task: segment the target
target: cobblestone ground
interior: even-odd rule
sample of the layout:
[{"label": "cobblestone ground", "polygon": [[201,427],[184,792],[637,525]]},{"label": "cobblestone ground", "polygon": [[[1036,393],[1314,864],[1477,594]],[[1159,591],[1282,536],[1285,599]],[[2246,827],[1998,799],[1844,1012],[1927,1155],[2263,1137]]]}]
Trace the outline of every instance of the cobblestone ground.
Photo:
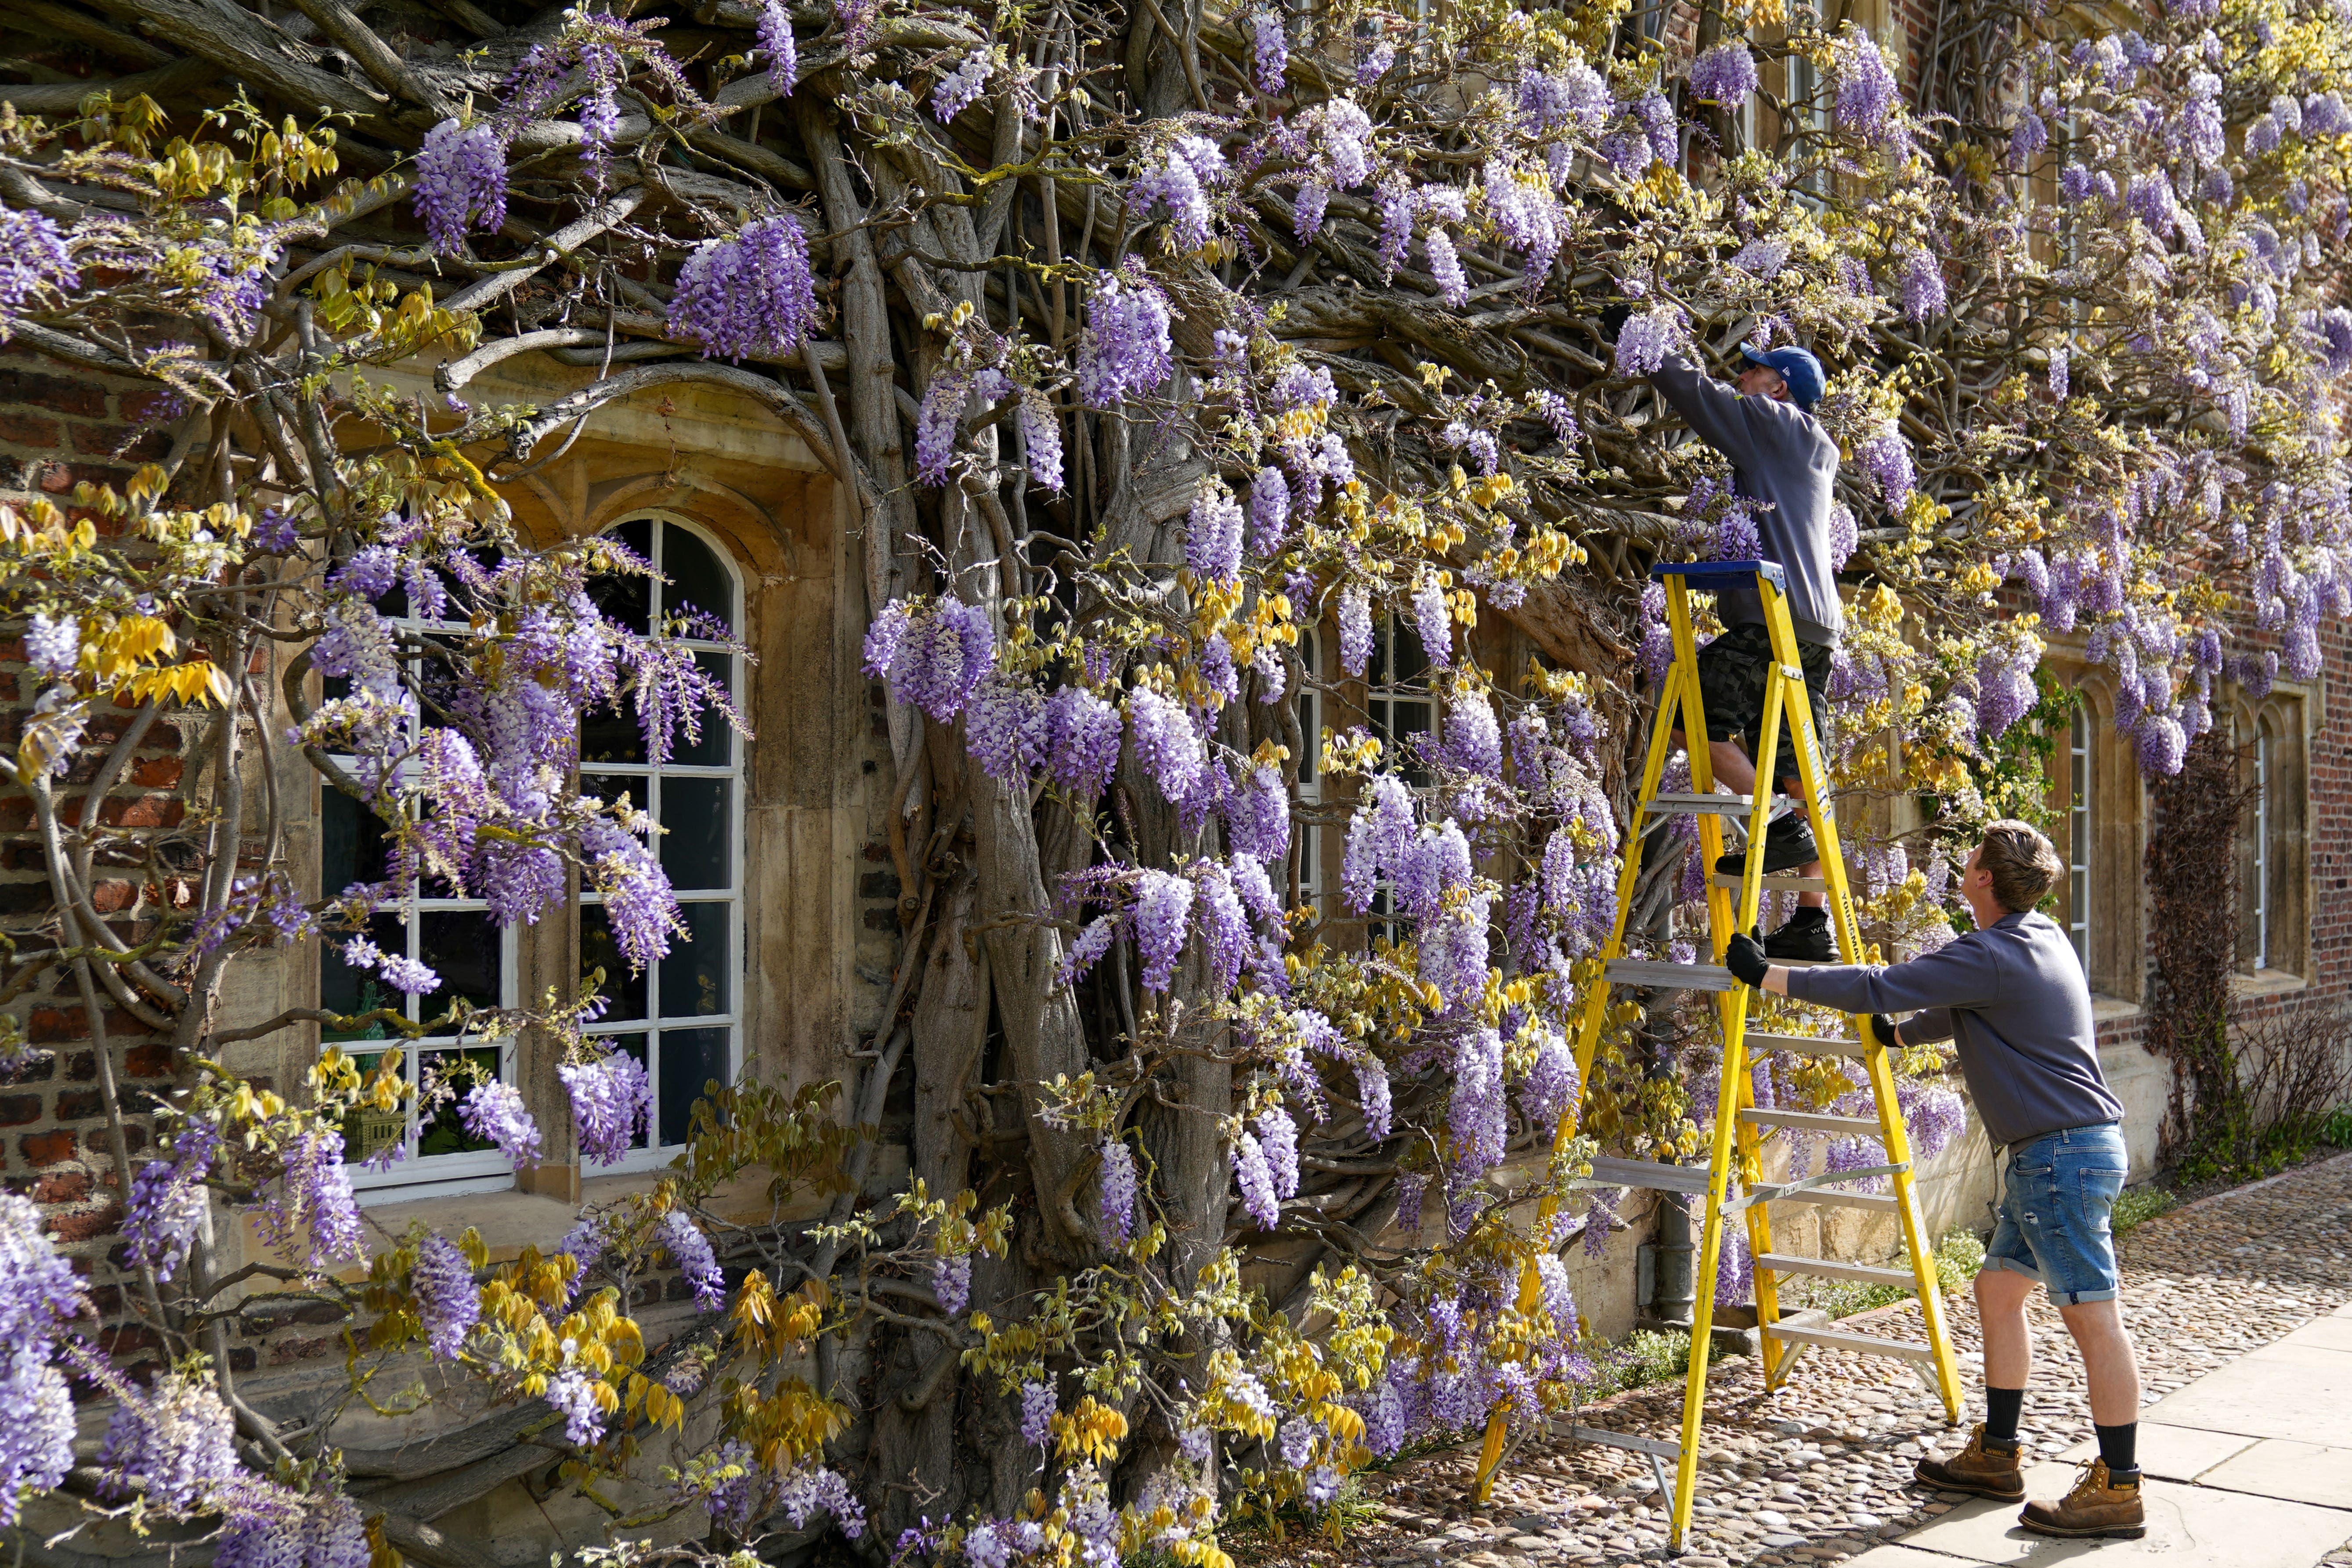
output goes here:
[{"label": "cobblestone ground", "polygon": [[[1753,1360],[1727,1359],[1713,1368],[1695,1515],[1683,1568],[1841,1562],[1944,1513],[1962,1498],[1918,1487],[1912,1468],[1923,1452],[1957,1446],[1937,1398],[1901,1363],[1811,1348],[1782,1387],[1768,1394]],[[2122,1242],[2125,1310],[2138,1347],[2149,1402],[2352,1300],[2352,1154],[2197,1203],[2142,1226]],[[1646,1459],[1625,1451],[1545,1439],[1514,1452],[1487,1506],[1470,1498],[1476,1444],[1424,1456],[1362,1479],[1380,1520],[1337,1548],[1297,1539],[1240,1555],[1261,1564],[1467,1564],[1471,1568],[1586,1567],[1662,1560],[1667,1518]],[[2055,1310],[2037,1293],[2032,1310],[2037,1364],[2021,1429],[2030,1458],[2053,1457],[2093,1436],[2080,1364]],[[1589,1423],[1673,1440],[1680,1419],[1680,1384],[1623,1394],[1588,1411]],[[1970,1422],[1983,1416],[1979,1329],[1971,1300],[1948,1297]],[[1897,1340],[1920,1337],[1916,1302],[1837,1324]],[[2326,1562],[2352,1568],[2352,1541]]]}]

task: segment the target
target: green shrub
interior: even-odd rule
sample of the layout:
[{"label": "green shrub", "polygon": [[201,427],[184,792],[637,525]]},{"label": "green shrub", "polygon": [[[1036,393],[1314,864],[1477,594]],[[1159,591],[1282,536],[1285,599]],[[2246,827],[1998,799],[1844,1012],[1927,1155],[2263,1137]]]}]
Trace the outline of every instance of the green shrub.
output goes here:
[{"label": "green shrub", "polygon": [[2331,1146],[2340,1148],[2352,1148],[2352,1106],[2335,1110],[2322,1123],[2318,1134],[2320,1141]]},{"label": "green shrub", "polygon": [[2168,1212],[2179,1205],[2177,1194],[2150,1184],[2124,1192],[2117,1199],[2111,1213],[2111,1226],[2114,1236],[2120,1238],[2147,1221]]}]

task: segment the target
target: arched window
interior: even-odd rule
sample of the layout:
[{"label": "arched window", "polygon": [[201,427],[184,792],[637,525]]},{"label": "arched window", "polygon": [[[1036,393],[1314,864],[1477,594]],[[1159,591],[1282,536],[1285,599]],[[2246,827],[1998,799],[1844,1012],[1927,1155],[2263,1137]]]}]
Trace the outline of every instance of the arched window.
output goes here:
[{"label": "arched window", "polygon": [[[690,940],[673,938],[668,956],[631,974],[599,898],[584,889],[580,907],[580,967],[583,982],[601,968],[607,1007],[590,1031],[645,1063],[655,1095],[650,1140],[642,1136],[624,1169],[664,1163],[688,1135],[691,1108],[709,1082],[732,1083],[740,1059],[742,921],[741,740],[719,714],[705,713],[698,741],[678,735],[673,755],[658,767],[649,761],[633,713],[600,709],[582,726],[582,789],[606,799],[626,795],[659,825],[658,855],[678,900]],[[695,611],[740,636],[742,611],[740,581],[722,547],[690,523],[665,516],[639,516],[614,526],[612,535],[651,561],[666,582],[637,577],[604,579],[595,592],[605,615],[633,630],[677,632],[677,617]],[[685,636],[698,663],[741,702],[741,662],[724,644],[692,635]]]},{"label": "arched window", "polygon": [[[439,976],[441,988],[428,996],[403,996],[366,972],[346,964],[337,948],[321,949],[318,994],[322,1009],[350,1016],[391,1008],[415,1021],[440,1018],[460,998],[482,1009],[518,1005],[516,933],[498,927],[482,899],[463,897],[436,878],[425,878],[408,900],[377,910],[365,934],[382,952],[419,961]],[[493,1143],[474,1137],[460,1124],[455,1099],[446,1098],[428,1112],[414,1098],[403,1110],[355,1115],[342,1129],[354,1188],[365,1201],[503,1189],[511,1182],[511,1165]],[[386,879],[386,826],[370,808],[323,780],[320,783],[320,892],[328,897],[355,883]],[[400,1046],[403,1076],[419,1086],[459,1067],[509,1082],[514,1077],[515,1040],[436,1036]],[[365,1072],[373,1073],[396,1034],[378,1019],[352,1031],[321,1030],[320,1043],[340,1046]],[[403,633],[429,635],[463,627],[411,616],[404,590],[397,587],[378,601],[379,612]],[[325,681],[324,695],[331,700],[346,694],[346,681]],[[355,759],[335,759],[349,772]]]}]

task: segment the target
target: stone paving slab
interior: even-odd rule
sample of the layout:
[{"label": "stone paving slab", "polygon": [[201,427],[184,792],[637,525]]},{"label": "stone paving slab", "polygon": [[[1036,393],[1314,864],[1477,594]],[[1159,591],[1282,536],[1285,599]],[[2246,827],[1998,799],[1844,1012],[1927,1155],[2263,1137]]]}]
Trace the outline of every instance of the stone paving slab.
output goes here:
[{"label": "stone paving slab", "polygon": [[[2217,1466],[2263,1440],[2242,1434],[2210,1432],[2197,1428],[2142,1423],[2137,1437],[2135,1456],[2144,1471],[2163,1480],[2195,1481]],[[2096,1441],[2075,1445],[2058,1457],[2065,1463],[2081,1463],[2097,1456]]]},{"label": "stone paving slab", "polygon": [[2339,1314],[2318,1320],[2289,1334],[2281,1343],[2341,1352],[2352,1352],[2352,1315]]},{"label": "stone paving slab", "polygon": [[[2016,1522],[2020,1505],[1974,1500],[1904,1539],[1902,1545],[1976,1563],[2046,1565],[2095,1557],[2102,1565],[2155,1560],[2209,1568],[2304,1568],[2352,1536],[2352,1512],[2210,1487],[2150,1480],[2145,1483],[2147,1535],[2137,1541],[2102,1540],[2065,1541],[2032,1534]],[[2076,1467],[2053,1463],[2027,1468],[2027,1496],[2053,1500],[2073,1487]]]},{"label": "stone paving slab", "polygon": [[2142,1422],[2265,1437],[2300,1438],[2341,1430],[2352,1407],[2352,1353],[2299,1347],[2282,1342],[2258,1349],[2142,1410]]},{"label": "stone paving slab", "polygon": [[[2204,1473],[2199,1479],[2202,1485],[2322,1505],[2352,1511],[2352,1447],[2333,1447],[2300,1441],[2263,1438]],[[2352,1412],[2335,1429],[2352,1437]],[[2352,1537],[2352,1514],[2347,1514],[2347,1535]]]}]

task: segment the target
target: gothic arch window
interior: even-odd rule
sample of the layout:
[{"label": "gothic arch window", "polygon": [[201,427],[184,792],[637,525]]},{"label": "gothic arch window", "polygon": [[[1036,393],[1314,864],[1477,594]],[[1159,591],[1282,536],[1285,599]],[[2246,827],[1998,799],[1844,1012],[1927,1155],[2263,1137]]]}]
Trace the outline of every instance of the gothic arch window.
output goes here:
[{"label": "gothic arch window", "polygon": [[[607,709],[592,713],[583,724],[581,769],[583,791],[609,798],[625,795],[658,824],[657,853],[677,897],[690,940],[673,938],[668,955],[633,974],[614,939],[601,897],[583,889],[579,910],[579,960],[583,994],[599,969],[607,1008],[588,1031],[645,1064],[655,1098],[649,1135],[640,1134],[621,1171],[665,1163],[689,1135],[692,1106],[710,1082],[732,1083],[741,1062],[744,854],[742,740],[719,714],[706,713],[698,741],[678,734],[672,757],[656,766],[648,756],[633,714]],[[743,661],[700,625],[679,626],[679,617],[696,612],[730,636],[741,636],[743,606],[741,580],[724,546],[697,525],[670,514],[648,513],[621,521],[609,532],[650,561],[664,580],[605,578],[595,594],[607,616],[637,631],[667,630],[692,646],[697,662],[742,704]]]}]

